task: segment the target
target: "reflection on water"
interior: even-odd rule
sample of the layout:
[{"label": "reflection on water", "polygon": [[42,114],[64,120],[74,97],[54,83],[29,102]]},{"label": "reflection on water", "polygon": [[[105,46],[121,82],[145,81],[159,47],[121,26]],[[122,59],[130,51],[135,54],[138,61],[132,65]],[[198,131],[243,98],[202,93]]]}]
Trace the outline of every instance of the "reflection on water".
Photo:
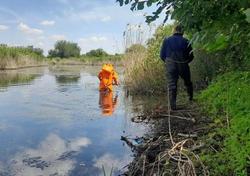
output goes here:
[{"label": "reflection on water", "polygon": [[0,72],[0,86],[1,88],[6,87],[13,85],[27,84],[31,82],[36,78],[38,77],[38,75],[22,74],[14,72],[9,73],[5,72]]},{"label": "reflection on water", "polygon": [[13,175],[21,175],[25,176],[32,175],[68,175],[73,168],[76,161],[73,158],[79,151],[91,144],[91,142],[88,138],[82,137],[77,138],[69,141],[66,141],[57,135],[55,134],[49,134],[49,136],[45,138],[45,140],[40,143],[37,148],[30,148],[26,149],[22,152],[17,154],[12,160],[10,164],[10,173]]},{"label": "reflection on water", "polygon": [[115,110],[116,104],[117,106],[118,98],[118,94],[115,95],[115,97],[113,97],[113,91],[99,91],[99,105],[102,111],[102,114],[106,116],[111,116]]},{"label": "reflection on water", "polygon": [[[1,82],[12,82],[0,85],[0,87],[5,87],[5,91],[0,92],[0,175],[8,176],[61,175],[65,176],[96,175],[103,175],[103,167],[108,176],[111,171],[115,176],[122,172],[122,168],[128,164],[132,158],[130,149],[120,141],[120,136],[141,136],[147,131],[148,127],[138,124],[132,123],[130,119],[135,113],[132,102],[124,97],[124,92],[122,87],[118,87],[113,93],[105,94],[99,94],[98,86],[99,82],[97,76],[100,67],[54,67],[50,68],[11,71],[0,73]],[[109,115],[110,118],[103,118],[103,115]]]},{"label": "reflection on water", "polygon": [[56,76],[56,80],[58,84],[68,84],[77,83],[79,80],[80,78],[80,74],[79,76],[75,75],[56,75],[55,78]]}]

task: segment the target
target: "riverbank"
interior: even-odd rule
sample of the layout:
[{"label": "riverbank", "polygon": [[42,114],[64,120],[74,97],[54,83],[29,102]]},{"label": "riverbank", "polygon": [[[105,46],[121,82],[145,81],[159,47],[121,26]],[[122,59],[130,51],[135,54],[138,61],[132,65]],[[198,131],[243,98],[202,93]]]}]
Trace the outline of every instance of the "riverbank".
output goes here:
[{"label": "riverbank", "polygon": [[125,175],[135,176],[138,175],[177,175],[181,174],[190,176],[195,175],[208,175],[208,172],[202,161],[199,157],[199,153],[205,144],[201,137],[208,133],[210,120],[205,116],[201,115],[202,113],[198,104],[194,102],[189,104],[184,99],[187,97],[184,94],[180,97],[185,97],[185,98],[178,101],[180,110],[170,112],[167,105],[158,107],[150,112],[137,116],[132,119],[135,123],[153,123],[153,130],[151,133],[140,138],[142,142],[137,144],[138,139],[127,139],[123,137],[122,138],[131,148],[135,154],[135,158],[132,163],[128,166],[128,170]]},{"label": "riverbank", "polygon": [[[147,113],[134,118],[133,122],[144,123],[154,123],[154,130],[152,134],[145,136],[141,138],[143,142],[137,144],[138,139],[127,140],[125,137],[121,140],[125,140],[135,153],[135,159],[128,167],[128,171],[126,175],[185,175],[242,175],[247,176],[249,173],[249,158],[250,154],[249,145],[250,103],[250,91],[249,87],[250,83],[250,72],[232,72],[221,76],[217,79],[206,89],[197,94],[197,101],[191,104],[185,103],[181,106],[181,110],[169,112],[167,106],[155,109],[151,113]],[[180,95],[178,104],[183,104],[183,95]]]}]

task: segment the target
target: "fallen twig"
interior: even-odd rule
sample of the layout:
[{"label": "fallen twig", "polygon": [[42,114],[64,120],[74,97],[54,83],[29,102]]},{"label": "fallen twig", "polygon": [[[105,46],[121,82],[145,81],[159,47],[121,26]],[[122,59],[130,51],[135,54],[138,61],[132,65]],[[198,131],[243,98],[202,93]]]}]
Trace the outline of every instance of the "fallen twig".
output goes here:
[{"label": "fallen twig", "polygon": [[173,115],[169,114],[171,115],[167,114],[159,114],[160,116],[165,117],[171,117],[178,118],[182,120],[186,120],[190,121],[195,122],[195,119],[193,118],[191,118],[180,116]]},{"label": "fallen twig", "polygon": [[193,138],[197,137],[197,134],[187,134],[179,133],[176,135],[183,137],[189,138]]}]

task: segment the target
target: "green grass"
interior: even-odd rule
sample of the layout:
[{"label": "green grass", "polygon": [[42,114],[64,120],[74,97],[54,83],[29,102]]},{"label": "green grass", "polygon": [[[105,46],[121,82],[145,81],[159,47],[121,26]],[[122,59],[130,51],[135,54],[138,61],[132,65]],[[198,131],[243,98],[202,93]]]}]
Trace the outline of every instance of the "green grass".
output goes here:
[{"label": "green grass", "polygon": [[[235,175],[246,176],[250,169],[250,72],[231,72],[219,77],[216,81],[211,84],[207,89],[203,91],[199,97],[199,100],[203,106],[206,112],[210,115],[214,122],[211,126],[212,131],[206,136],[207,140],[206,139],[207,144],[213,147],[217,152],[213,150],[204,150],[202,157],[210,168],[210,175]],[[229,124],[227,121],[228,118]]]}]

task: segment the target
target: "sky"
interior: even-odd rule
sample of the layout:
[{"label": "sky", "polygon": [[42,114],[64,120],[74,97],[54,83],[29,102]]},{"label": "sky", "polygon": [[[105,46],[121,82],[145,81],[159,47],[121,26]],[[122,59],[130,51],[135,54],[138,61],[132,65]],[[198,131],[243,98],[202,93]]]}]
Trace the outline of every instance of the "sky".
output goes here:
[{"label": "sky", "polygon": [[[49,49],[53,49],[54,44],[58,40],[65,40],[78,43],[81,48],[81,52],[84,53],[92,49],[102,48],[110,54],[121,53],[124,51],[124,44],[123,33],[127,27],[127,23],[135,26],[141,24],[148,30],[145,23],[145,13],[150,13],[150,8],[146,11],[140,11],[132,12],[129,8],[129,6],[120,7],[114,0],[0,0],[0,42],[12,46],[25,46],[32,45],[43,49],[46,55]],[[156,22],[155,26],[161,23],[160,22]]]}]

